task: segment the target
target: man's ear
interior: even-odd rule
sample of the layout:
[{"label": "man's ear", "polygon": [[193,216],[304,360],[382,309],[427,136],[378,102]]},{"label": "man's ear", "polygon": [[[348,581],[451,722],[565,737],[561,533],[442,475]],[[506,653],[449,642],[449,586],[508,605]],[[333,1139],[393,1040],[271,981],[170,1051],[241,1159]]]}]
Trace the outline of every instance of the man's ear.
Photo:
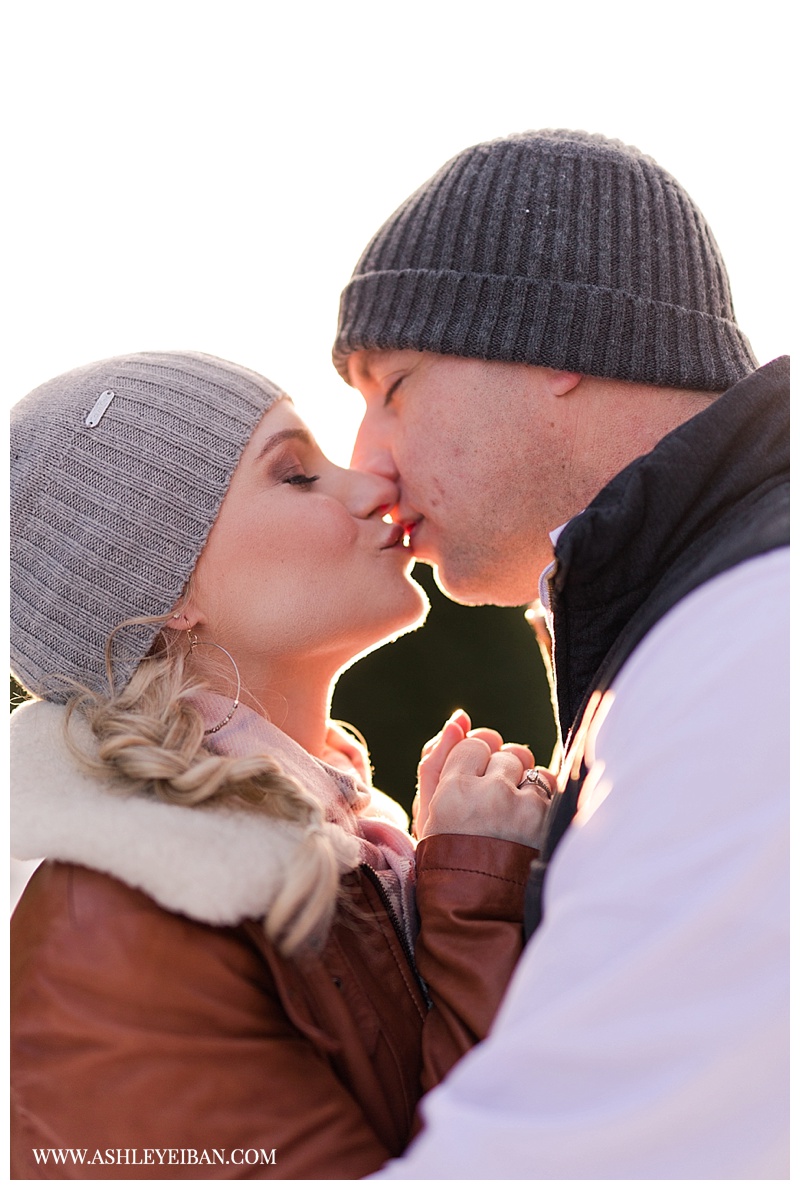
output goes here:
[{"label": "man's ear", "polygon": [[549,374],[548,381],[553,395],[558,396],[562,396],[566,395],[574,390],[583,378],[582,374],[575,372],[548,369]]}]

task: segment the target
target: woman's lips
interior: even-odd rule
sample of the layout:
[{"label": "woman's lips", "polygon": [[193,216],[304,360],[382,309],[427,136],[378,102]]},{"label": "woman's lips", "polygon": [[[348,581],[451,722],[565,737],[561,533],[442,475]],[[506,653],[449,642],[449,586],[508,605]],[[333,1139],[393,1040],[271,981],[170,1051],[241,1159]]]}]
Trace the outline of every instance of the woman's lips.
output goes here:
[{"label": "woman's lips", "polygon": [[420,520],[405,522],[394,522],[390,526],[381,549],[393,549],[401,546],[409,551],[413,545],[413,536],[420,522]]},{"label": "woman's lips", "polygon": [[391,549],[403,544],[406,533],[406,528],[402,525],[397,523],[393,523],[387,532],[385,541],[381,549]]}]

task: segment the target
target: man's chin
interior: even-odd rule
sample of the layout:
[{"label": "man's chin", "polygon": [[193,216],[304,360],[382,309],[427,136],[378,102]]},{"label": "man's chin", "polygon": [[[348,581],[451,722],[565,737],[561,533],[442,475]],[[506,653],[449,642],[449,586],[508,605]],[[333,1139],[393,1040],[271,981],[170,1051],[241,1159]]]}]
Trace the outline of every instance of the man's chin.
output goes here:
[{"label": "man's chin", "polygon": [[483,606],[488,605],[514,607],[530,604],[538,595],[534,587],[529,591],[520,589],[513,589],[506,580],[484,575],[457,575],[440,564],[426,563],[432,566],[434,578],[437,586],[448,599],[465,606]]}]

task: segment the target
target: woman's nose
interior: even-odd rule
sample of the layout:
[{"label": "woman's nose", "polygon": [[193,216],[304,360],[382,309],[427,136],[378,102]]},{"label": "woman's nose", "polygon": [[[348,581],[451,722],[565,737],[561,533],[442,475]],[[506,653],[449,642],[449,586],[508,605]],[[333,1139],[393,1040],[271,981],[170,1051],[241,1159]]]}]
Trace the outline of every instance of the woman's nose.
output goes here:
[{"label": "woman's nose", "polygon": [[396,483],[388,476],[360,470],[351,469],[349,473],[350,499],[349,504],[352,515],[365,519],[374,515],[382,516],[388,513],[397,505],[399,498],[399,489]]}]

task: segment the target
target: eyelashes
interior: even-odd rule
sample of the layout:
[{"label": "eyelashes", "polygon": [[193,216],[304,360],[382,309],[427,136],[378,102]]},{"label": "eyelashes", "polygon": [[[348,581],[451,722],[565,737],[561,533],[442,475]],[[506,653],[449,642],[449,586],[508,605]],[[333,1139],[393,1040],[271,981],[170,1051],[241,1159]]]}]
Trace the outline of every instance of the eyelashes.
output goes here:
[{"label": "eyelashes", "polygon": [[307,475],[302,473],[285,477],[282,482],[295,486],[303,488],[309,488],[320,479],[320,475]]}]

